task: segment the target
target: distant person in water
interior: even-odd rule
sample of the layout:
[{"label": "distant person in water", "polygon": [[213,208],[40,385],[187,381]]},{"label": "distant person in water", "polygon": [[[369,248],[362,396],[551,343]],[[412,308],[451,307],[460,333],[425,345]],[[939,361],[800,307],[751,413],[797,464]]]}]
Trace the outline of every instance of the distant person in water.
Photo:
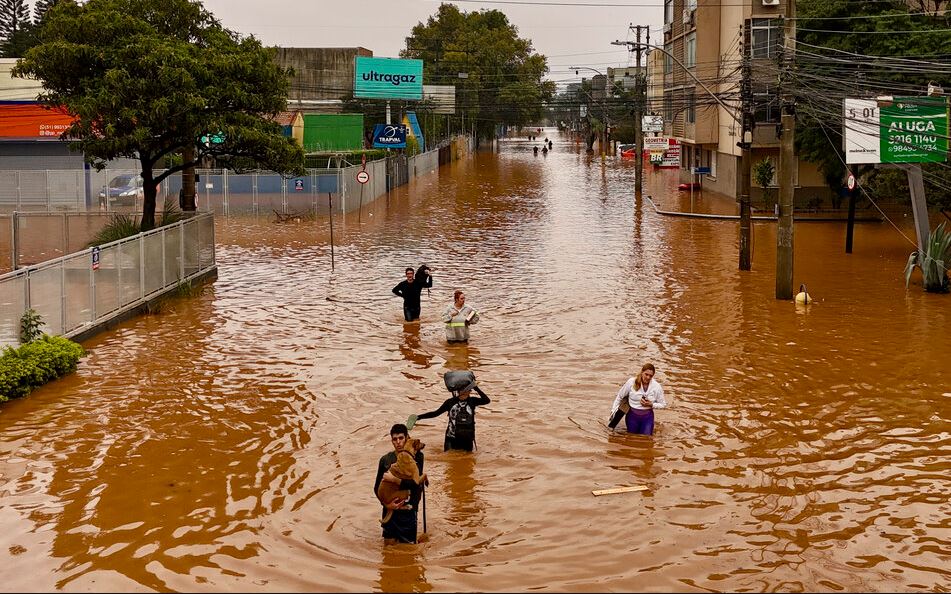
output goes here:
[{"label": "distant person in water", "polygon": [[429,267],[423,264],[416,272],[410,267],[406,267],[405,272],[406,280],[402,281],[391,290],[394,294],[403,298],[404,305],[403,306],[405,321],[410,322],[420,319],[421,309],[420,297],[422,289],[432,287],[432,278]]},{"label": "distant person in water", "polygon": [[538,146],[534,146],[533,148],[533,152],[536,157],[539,151],[539,150]]}]

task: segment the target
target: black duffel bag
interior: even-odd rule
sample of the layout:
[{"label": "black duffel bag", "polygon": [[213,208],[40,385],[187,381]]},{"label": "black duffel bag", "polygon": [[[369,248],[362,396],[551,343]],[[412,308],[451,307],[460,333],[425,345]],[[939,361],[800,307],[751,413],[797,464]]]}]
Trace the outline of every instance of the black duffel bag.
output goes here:
[{"label": "black duffel bag", "polygon": [[458,392],[472,389],[477,385],[475,376],[472,371],[451,371],[444,374],[444,381],[447,388],[450,392]]}]

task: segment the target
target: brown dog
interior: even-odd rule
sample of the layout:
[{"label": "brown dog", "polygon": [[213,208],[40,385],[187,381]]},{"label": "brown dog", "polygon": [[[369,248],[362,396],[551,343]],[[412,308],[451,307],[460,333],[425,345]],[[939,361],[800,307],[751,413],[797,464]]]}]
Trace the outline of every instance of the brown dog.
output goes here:
[{"label": "brown dog", "polygon": [[[411,479],[417,484],[429,481],[425,474],[420,475],[415,459],[415,454],[424,448],[425,444],[418,439],[408,439],[403,448],[397,455],[396,461],[389,468],[389,472],[401,480]],[[399,484],[382,480],[377,491],[378,499],[385,505],[396,500],[408,498],[411,494],[409,490],[401,490]],[[381,525],[385,524],[391,520],[393,513],[393,509],[387,509],[386,515],[381,519]],[[401,509],[413,509],[410,505],[406,504]]]}]

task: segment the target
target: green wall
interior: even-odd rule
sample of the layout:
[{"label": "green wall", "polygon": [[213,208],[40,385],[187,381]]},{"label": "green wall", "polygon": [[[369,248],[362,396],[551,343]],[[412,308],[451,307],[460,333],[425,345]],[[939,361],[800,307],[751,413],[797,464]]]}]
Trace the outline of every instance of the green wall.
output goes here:
[{"label": "green wall", "polygon": [[305,152],[331,151],[361,149],[363,145],[363,128],[364,118],[363,114],[305,114],[303,144]]}]

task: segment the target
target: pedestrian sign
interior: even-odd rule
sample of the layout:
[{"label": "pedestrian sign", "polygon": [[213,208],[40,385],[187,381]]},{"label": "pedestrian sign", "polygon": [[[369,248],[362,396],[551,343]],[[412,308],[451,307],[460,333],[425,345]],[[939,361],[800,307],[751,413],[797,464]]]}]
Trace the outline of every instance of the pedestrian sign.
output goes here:
[{"label": "pedestrian sign", "polygon": [[92,256],[92,270],[98,270],[100,266],[100,247],[96,246],[98,247],[93,247],[91,252]]},{"label": "pedestrian sign", "polygon": [[301,179],[296,179],[294,183],[295,189],[295,191],[299,191],[297,192],[303,191],[304,187],[303,186],[303,180]]}]

